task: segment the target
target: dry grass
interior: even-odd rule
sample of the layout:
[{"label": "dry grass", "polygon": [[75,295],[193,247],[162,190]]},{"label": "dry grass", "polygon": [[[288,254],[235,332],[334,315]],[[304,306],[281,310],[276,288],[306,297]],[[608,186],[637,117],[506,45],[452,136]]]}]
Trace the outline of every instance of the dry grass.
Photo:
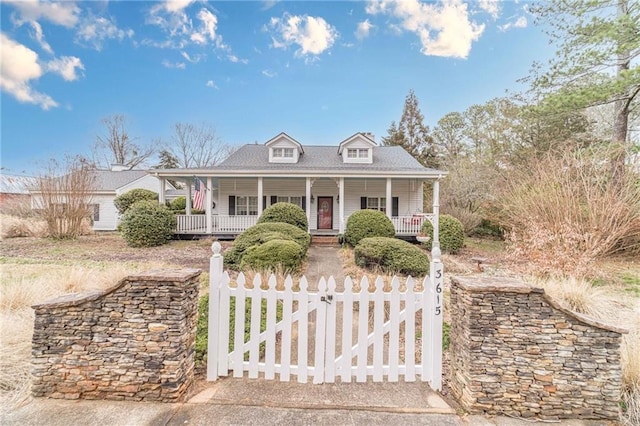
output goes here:
[{"label": "dry grass", "polygon": [[15,263],[8,262],[0,264],[0,343],[0,406],[10,409],[19,406],[28,400],[31,380],[30,366],[31,339],[33,331],[34,314],[31,306],[64,294],[81,292],[93,289],[105,289],[131,273],[165,266],[153,263],[137,264],[132,263],[112,264],[89,262],[80,266],[74,266],[55,264]]},{"label": "dry grass", "polygon": [[43,237],[47,235],[47,228],[44,220],[31,217],[24,217],[4,214],[0,214],[0,238],[33,237]]},{"label": "dry grass", "polygon": [[610,288],[603,286],[594,286],[589,281],[579,278],[571,277],[544,280],[540,283],[547,293],[568,309],[596,318],[607,320],[615,316],[619,306],[618,297]]},{"label": "dry grass", "polygon": [[[622,420],[627,425],[640,425],[640,329],[637,328],[624,337],[621,349],[622,373],[622,381],[623,385],[622,398],[625,404],[625,412]],[[640,316],[636,319],[640,321]]]}]

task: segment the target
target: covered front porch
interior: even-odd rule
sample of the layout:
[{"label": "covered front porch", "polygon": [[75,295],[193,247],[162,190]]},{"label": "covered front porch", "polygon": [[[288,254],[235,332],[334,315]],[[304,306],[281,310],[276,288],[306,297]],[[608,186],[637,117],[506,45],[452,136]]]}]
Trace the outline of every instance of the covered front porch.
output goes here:
[{"label": "covered front porch", "polygon": [[[177,214],[176,235],[210,235],[222,237],[234,237],[255,224],[265,208],[278,202],[289,202],[300,206],[306,213],[309,224],[309,233],[316,235],[336,235],[344,233],[349,216],[354,212],[363,209],[374,209],[384,212],[393,223],[397,236],[410,237],[418,234],[427,219],[437,226],[437,220],[439,183],[438,178],[426,178],[422,176],[328,176],[324,175],[308,176],[286,176],[280,175],[261,176],[231,175],[203,176],[203,170],[192,176],[165,176],[158,174],[162,187],[169,178],[183,182],[187,193],[185,214]],[[196,178],[200,181],[201,190],[206,191],[203,204],[205,214],[195,214],[192,204]],[[424,212],[424,185],[432,190],[432,207],[430,212]]]}]

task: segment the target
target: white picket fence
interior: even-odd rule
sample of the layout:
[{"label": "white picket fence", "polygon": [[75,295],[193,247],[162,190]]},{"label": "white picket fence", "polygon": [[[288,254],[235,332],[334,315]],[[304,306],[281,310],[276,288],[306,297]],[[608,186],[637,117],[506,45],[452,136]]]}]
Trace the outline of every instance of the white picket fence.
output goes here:
[{"label": "white picket fence", "polygon": [[[341,382],[366,382],[369,376],[375,382],[384,381],[397,382],[401,376],[408,382],[415,381],[417,376],[436,390],[441,390],[442,362],[442,296],[443,270],[441,262],[431,262],[431,276],[424,277],[421,290],[415,290],[415,281],[409,277],[402,292],[399,278],[393,277],[390,292],[383,291],[384,281],[380,276],[375,280],[375,292],[368,292],[369,282],[365,276],[360,283],[360,291],[354,291],[354,282],[349,278],[345,279],[343,291],[336,291],[336,281],[332,278],[320,280],[317,291],[309,291],[307,279],[302,276],[298,289],[293,289],[294,283],[290,276],[285,279],[283,291],[276,289],[276,277],[268,278],[267,289],[262,289],[262,279],[258,274],[253,281],[252,288],[248,288],[244,275],[239,275],[235,286],[231,286],[230,276],[223,270],[219,244],[214,243],[214,254],[211,259],[207,380],[213,381],[232,372],[233,377],[243,377],[246,371],[249,378],[257,378],[262,372],[264,379],[274,379],[277,373],[280,381],[290,381],[293,374],[301,384],[312,378],[313,383],[334,383],[338,377]],[[422,312],[420,335],[421,359],[416,363],[416,314]],[[235,297],[235,331],[233,336],[229,336],[230,301]],[[245,312],[248,299],[251,303],[249,339],[245,339]],[[261,317],[261,307],[264,299],[266,304],[266,319]],[[260,356],[260,347],[264,341],[264,358]],[[261,320],[266,322],[266,329],[260,330]],[[233,342],[234,351],[229,352],[229,341]],[[281,317],[278,321],[278,305],[281,305]]]}]

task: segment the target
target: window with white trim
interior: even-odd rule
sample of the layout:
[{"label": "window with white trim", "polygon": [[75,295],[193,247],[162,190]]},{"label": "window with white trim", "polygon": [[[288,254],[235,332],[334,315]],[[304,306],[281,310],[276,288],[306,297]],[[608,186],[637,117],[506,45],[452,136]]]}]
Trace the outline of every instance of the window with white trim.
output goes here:
[{"label": "window with white trim", "polygon": [[273,147],[273,157],[276,158],[293,158],[294,156],[294,149],[292,148],[279,148],[275,147],[274,149]]},{"label": "window with white trim", "polygon": [[258,198],[254,196],[236,196],[235,213],[237,215],[258,215]]},{"label": "window with white trim", "polygon": [[305,208],[302,204],[302,197],[300,196],[290,196],[292,197],[286,196],[277,196],[277,199],[276,197],[277,202],[286,202],[297,205],[298,206],[302,208]]},{"label": "window with white trim", "polygon": [[364,159],[368,158],[368,151],[370,151],[366,148],[351,148],[347,149],[347,157],[352,159],[359,158]]},{"label": "window with white trim", "polygon": [[386,197],[367,197],[367,209],[378,210],[382,212],[386,213]]},{"label": "window with white trim", "polygon": [[100,220],[100,205],[98,204],[91,204],[91,208],[90,212],[92,216],[92,220],[95,222],[101,221]]}]

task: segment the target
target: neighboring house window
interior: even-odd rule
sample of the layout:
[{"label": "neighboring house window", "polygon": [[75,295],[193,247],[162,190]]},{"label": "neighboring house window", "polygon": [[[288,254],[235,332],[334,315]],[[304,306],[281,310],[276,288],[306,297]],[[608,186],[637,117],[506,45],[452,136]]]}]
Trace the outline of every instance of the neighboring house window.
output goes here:
[{"label": "neighboring house window", "polygon": [[258,198],[253,196],[235,196],[235,213],[230,212],[231,215],[258,215]]},{"label": "neighboring house window", "polygon": [[351,148],[347,150],[347,157],[352,159],[359,158],[364,158],[364,159],[368,158],[368,149],[364,148]]},{"label": "neighboring house window", "polygon": [[92,203],[90,212],[92,212],[92,217],[94,222],[96,222],[100,221],[100,205],[98,204],[93,204]]},{"label": "neighboring house window", "polygon": [[273,157],[276,158],[293,158],[294,154],[294,149],[292,148],[273,148]]}]

